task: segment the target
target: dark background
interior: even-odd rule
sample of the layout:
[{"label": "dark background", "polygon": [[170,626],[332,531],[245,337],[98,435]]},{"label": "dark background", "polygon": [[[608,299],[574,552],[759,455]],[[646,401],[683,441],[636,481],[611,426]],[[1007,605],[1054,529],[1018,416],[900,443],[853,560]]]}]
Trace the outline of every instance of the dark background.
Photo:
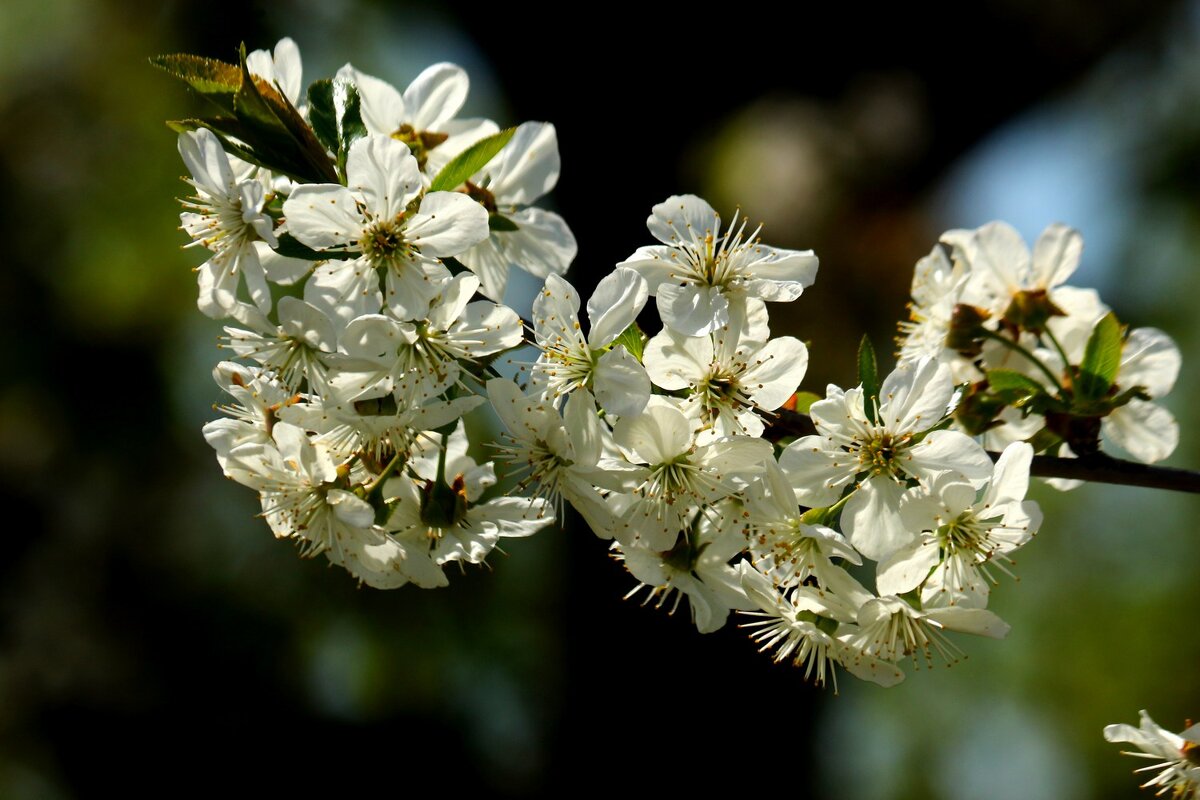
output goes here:
[{"label": "dark background", "polygon": [[1200,466],[1191,362],[1200,334],[1193,308],[1200,241],[1200,13],[1195,3],[999,1],[922,9],[806,6],[776,16],[748,4],[708,16],[685,6],[595,6],[564,10],[303,2],[222,4],[9,0],[0,11],[0,185],[6,188],[0,315],[8,362],[0,378],[0,457],[9,545],[0,562],[0,798],[94,797],[102,791],[196,793],[409,791],[424,786],[524,794],[582,787],[684,791],[719,787],[833,798],[1113,798],[1137,796],[1132,762],[1100,738],[1104,723],[1134,720],[1143,706],[1169,729],[1199,714],[1195,500],[1144,490],[1087,487],[1067,496],[1035,487],[1047,511],[1042,533],[1018,558],[1019,585],[1004,579],[991,606],[1014,626],[1007,642],[959,641],[971,658],[949,670],[919,671],[890,692],[843,677],[837,698],[759,655],[735,626],[701,637],[687,620],[620,600],[634,582],[581,524],[544,532],[434,591],[375,592],[271,539],[250,492],[225,480],[198,432],[220,397],[209,377],[219,328],[194,310],[196,251],[182,251],[175,198],[185,192],[173,134],[161,123],[198,108],[182,87],[146,64],[149,55],[183,51],[231,60],[239,40],[263,49],[289,34],[301,45],[307,84],[347,61],[402,88],[429,62],[454,59],[472,72],[471,112],[509,123],[547,119],[557,125],[564,172],[553,202],[575,230],[581,251],[569,277],[585,292],[648,237],[643,224],[651,206],[674,192],[700,192],[727,215],[739,203],[775,245],[816,249],[822,263],[817,283],[797,304],[773,309],[772,328],[812,342],[806,389],[853,382],[853,351],[863,331],[885,344],[903,310],[911,268],[945,230],[1008,217],[1029,240],[1055,219],[1079,226],[1089,246],[1075,283],[1096,286],[1125,321],[1164,328],[1183,348],[1186,371],[1168,404],[1185,428],[1175,465]]}]

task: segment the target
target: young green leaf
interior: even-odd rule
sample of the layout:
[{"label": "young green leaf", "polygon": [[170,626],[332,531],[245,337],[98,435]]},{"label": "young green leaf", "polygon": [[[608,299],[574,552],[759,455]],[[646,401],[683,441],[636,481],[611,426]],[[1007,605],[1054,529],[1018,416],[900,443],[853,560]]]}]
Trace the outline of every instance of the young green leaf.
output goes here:
[{"label": "young green leaf", "polygon": [[862,386],[864,397],[864,411],[869,421],[874,425],[877,421],[876,414],[880,385],[876,355],[868,336],[864,334],[857,353],[857,365],[859,382]]},{"label": "young green leaf", "polygon": [[493,231],[506,232],[513,232],[519,230],[519,226],[509,218],[497,213],[493,213],[489,215],[489,229]]},{"label": "young green leaf", "polygon": [[449,162],[437,175],[431,184],[430,191],[450,191],[456,189],[491,161],[509,141],[515,133],[516,128],[508,128],[481,140],[465,150]]},{"label": "young green leaf", "polygon": [[299,242],[286,232],[277,236],[278,244],[275,250],[279,255],[287,257],[313,261],[342,260],[348,260],[358,257],[358,252],[328,251],[316,251]]},{"label": "young green leaf", "polygon": [[994,395],[1006,405],[1019,405],[1031,398],[1046,393],[1045,387],[1037,381],[1018,371],[1005,369],[994,369],[986,372],[990,393]]},{"label": "young green leaf", "polygon": [[355,140],[367,135],[367,131],[361,117],[361,102],[359,93],[353,83],[343,79],[335,79],[333,83],[333,101],[335,117],[337,124],[337,170],[340,176],[345,176],[346,162],[350,147]]},{"label": "young green leaf", "polygon": [[313,131],[317,138],[328,151],[337,153],[339,148],[338,123],[333,97],[334,93],[332,81],[328,79],[322,79],[312,83],[307,90],[309,117]]},{"label": "young green leaf", "polygon": [[645,346],[648,340],[648,338],[635,321],[628,327],[613,341],[612,346],[623,345],[629,353],[633,355],[639,362],[642,361]]},{"label": "young green leaf", "polygon": [[185,82],[197,92],[227,112],[233,111],[233,99],[242,83],[242,74],[237,65],[189,54],[171,54],[151,58],[150,63],[176,78]]},{"label": "young green leaf", "polygon": [[1075,387],[1077,396],[1082,400],[1091,401],[1103,398],[1112,387],[1120,367],[1120,362],[1124,341],[1124,328],[1114,314],[1110,312],[1095,325],[1087,343]]},{"label": "young green leaf", "polygon": [[812,403],[824,399],[815,393],[806,391],[802,391],[794,393],[794,406],[792,410],[801,414],[809,414]]}]

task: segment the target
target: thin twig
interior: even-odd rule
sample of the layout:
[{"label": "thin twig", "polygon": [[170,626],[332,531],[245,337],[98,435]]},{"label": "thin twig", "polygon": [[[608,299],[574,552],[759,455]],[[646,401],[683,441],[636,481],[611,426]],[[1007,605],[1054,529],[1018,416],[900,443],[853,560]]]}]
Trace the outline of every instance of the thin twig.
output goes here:
[{"label": "thin twig", "polygon": [[[1200,493],[1200,472],[1172,467],[1154,466],[1115,458],[1102,454],[1076,458],[1068,458],[1040,455],[1033,458],[1031,472],[1033,476],[1073,479],[1093,482],[1154,488],[1191,493]],[[999,458],[1000,453],[988,452],[993,461]]]},{"label": "thin twig", "polygon": [[[1035,476],[1082,480],[1091,482],[1154,488],[1190,493],[1200,493],[1200,472],[1186,469],[1150,465],[1114,458],[1103,453],[1079,458],[1068,458],[1040,455],[1033,458],[1031,474]],[[768,422],[765,437],[773,442],[789,436],[799,437],[816,434],[815,426],[807,415],[780,408]],[[999,459],[1000,453],[988,452],[993,461]]]}]

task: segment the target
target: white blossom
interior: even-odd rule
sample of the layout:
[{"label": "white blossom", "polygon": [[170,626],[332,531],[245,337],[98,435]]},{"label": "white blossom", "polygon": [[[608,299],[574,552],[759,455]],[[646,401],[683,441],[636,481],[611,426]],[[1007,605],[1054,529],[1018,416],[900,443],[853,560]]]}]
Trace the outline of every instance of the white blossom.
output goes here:
[{"label": "white blossom", "polygon": [[332,184],[307,184],[297,187],[283,205],[289,233],[303,244],[318,251],[358,255],[354,260],[328,263],[309,280],[337,296],[354,295],[365,299],[364,314],[380,310],[378,269],[386,273],[386,301],[388,309],[401,320],[416,319],[451,276],[439,258],[455,256],[487,236],[487,212],[464,195],[451,192],[432,192],[422,196],[423,185],[417,162],[405,144],[383,136],[367,136],[354,141],[347,158],[347,186]]},{"label": "white blossom", "polygon": [[742,316],[747,297],[776,302],[794,301],[815,279],[818,261],[812,251],[796,251],[769,247],[758,242],[758,229],[747,233],[747,220],[735,218],[723,233],[719,216],[706,201],[693,195],[673,196],[655,206],[647,224],[651,234],[662,244],[640,247],[630,258],[618,265],[635,269],[648,281],[651,296],[657,296],[659,312],[665,326],[691,337],[713,332]]},{"label": "white blossom", "polygon": [[534,339],[541,352],[532,368],[531,384],[553,403],[576,388],[589,388],[606,412],[622,416],[641,413],[650,397],[650,381],[643,366],[621,345],[613,342],[632,323],[647,301],[648,293],[645,281],[633,270],[617,269],[602,280],[588,303],[589,331],[586,337],[582,332],[578,313],[580,304],[578,293],[567,281],[555,275],[549,276],[533,304]]},{"label": "white blossom", "polygon": [[1196,800],[1200,795],[1200,725],[1193,725],[1179,734],[1171,732],[1156,724],[1146,711],[1142,709],[1140,726],[1136,728],[1127,724],[1114,724],[1104,727],[1104,738],[1110,742],[1126,742],[1138,749],[1121,753],[1153,761],[1146,766],[1136,769],[1134,773],[1148,773],[1150,777],[1141,788],[1154,789],[1157,796],[1169,794],[1175,800]]},{"label": "white blossom", "polygon": [[560,174],[560,161],[555,128],[550,123],[531,122],[520,125],[504,149],[466,183],[466,193],[479,202],[489,213],[490,229],[489,238],[458,256],[458,260],[480,277],[482,294],[498,302],[503,301],[511,269],[515,267],[541,278],[566,272],[578,252],[575,237],[560,215],[531,205],[554,188]]}]

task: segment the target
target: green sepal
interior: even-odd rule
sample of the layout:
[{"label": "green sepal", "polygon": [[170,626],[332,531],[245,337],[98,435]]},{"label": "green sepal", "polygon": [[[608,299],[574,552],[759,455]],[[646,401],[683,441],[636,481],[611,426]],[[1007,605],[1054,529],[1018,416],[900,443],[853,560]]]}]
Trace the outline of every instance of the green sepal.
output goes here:
[{"label": "green sepal", "polygon": [[455,157],[434,177],[429,191],[451,191],[459,187],[490,162],[511,139],[517,128],[508,128],[478,141]]},{"label": "green sepal", "polygon": [[1124,328],[1111,311],[1097,322],[1087,342],[1083,359],[1078,369],[1078,376],[1075,382],[1075,394],[1083,402],[1099,400],[1107,395],[1114,383],[1119,370],[1124,341]]},{"label": "green sepal", "polygon": [[1063,442],[1063,439],[1057,434],[1047,428],[1042,428],[1026,440],[1032,447],[1035,453],[1046,453],[1052,451],[1056,452]]},{"label": "green sepal", "polygon": [[876,354],[868,336],[864,334],[857,352],[857,368],[859,381],[862,387],[864,403],[864,411],[871,424],[877,424],[877,410],[880,386]]},{"label": "green sepal", "polygon": [[488,222],[490,230],[500,232],[514,232],[520,229],[518,225],[510,219],[498,213],[490,213]]}]

